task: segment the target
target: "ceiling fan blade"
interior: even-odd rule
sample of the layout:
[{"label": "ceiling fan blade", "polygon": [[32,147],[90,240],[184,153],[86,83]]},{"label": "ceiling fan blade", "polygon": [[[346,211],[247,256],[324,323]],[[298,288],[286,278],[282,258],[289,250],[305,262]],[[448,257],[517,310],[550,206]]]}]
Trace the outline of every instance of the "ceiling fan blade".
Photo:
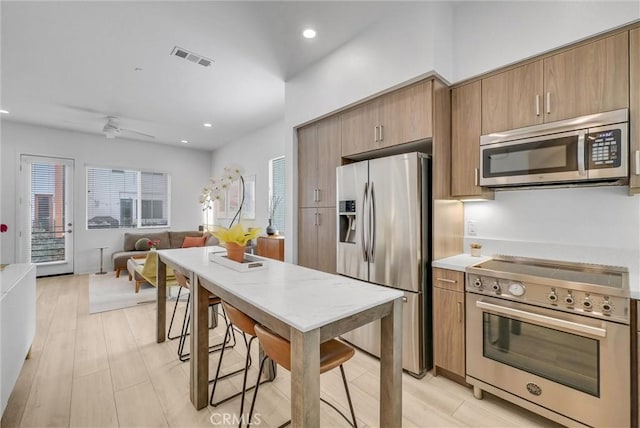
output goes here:
[{"label": "ceiling fan blade", "polygon": [[155,137],[155,136],[137,131],[123,128],[119,128],[120,131],[123,131],[137,134],[150,138],[154,139]]}]

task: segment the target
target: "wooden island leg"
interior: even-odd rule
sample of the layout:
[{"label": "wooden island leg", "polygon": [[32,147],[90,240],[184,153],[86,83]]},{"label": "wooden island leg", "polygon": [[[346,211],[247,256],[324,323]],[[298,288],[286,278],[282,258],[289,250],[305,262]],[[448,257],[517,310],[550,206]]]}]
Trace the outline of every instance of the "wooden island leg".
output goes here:
[{"label": "wooden island leg", "polygon": [[165,341],[166,335],[166,268],[166,264],[162,261],[161,257],[157,257],[157,269],[156,306],[156,318],[157,343],[161,343]]},{"label": "wooden island leg", "polygon": [[207,289],[203,287],[198,279],[197,275],[191,274],[190,279],[192,296],[190,312],[191,316],[190,365],[190,397],[192,403],[198,410],[208,406],[209,353],[208,315],[209,299],[211,293]]},{"label": "wooden island leg", "polygon": [[391,313],[381,319],[381,346],[380,369],[380,427],[401,427],[402,423],[402,303],[402,299],[400,298],[393,301],[393,309]]},{"label": "wooden island leg", "polygon": [[320,425],[320,331],[317,329],[304,333],[292,328],[291,330],[291,427],[318,428]]}]

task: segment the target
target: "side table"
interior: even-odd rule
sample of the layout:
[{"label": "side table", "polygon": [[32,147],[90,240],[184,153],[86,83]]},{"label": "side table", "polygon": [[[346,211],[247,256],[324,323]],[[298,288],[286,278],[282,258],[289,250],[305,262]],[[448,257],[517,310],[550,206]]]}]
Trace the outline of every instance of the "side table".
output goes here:
[{"label": "side table", "polygon": [[257,255],[277,260],[284,261],[284,236],[274,235],[272,236],[261,236],[257,238],[257,246],[256,253]]},{"label": "side table", "polygon": [[95,273],[97,274],[95,275],[102,275],[107,273],[103,270],[103,250],[109,248],[109,247],[104,246],[106,247],[97,247],[95,248],[100,250],[100,271]]}]

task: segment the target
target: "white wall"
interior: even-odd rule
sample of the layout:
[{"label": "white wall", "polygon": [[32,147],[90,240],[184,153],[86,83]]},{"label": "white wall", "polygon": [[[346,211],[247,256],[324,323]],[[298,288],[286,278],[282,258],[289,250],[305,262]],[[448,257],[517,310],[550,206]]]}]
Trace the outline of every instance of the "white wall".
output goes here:
[{"label": "white wall", "polygon": [[456,2],[453,21],[454,69],[454,81],[462,80],[579,40],[615,27],[640,19],[640,1],[629,1],[536,1]]},{"label": "white wall", "polygon": [[[244,170],[244,176],[256,175],[256,220],[243,220],[243,224],[261,228],[264,233],[267,226],[268,218],[269,188],[269,160],[284,155],[284,123],[282,119],[230,143],[214,151],[211,155],[211,170],[213,176],[220,176],[226,166],[234,164],[241,166]],[[222,226],[229,226],[226,221]]]},{"label": "white wall", "polygon": [[2,222],[9,225],[9,232],[2,234],[0,260],[3,264],[17,262],[16,248],[18,244],[16,232],[17,200],[18,185],[17,180],[20,154],[40,155],[75,159],[74,196],[74,253],[76,273],[95,272],[100,264],[97,246],[109,246],[105,253],[105,268],[112,269],[110,258],[111,253],[122,249],[124,232],[132,229],[106,230],[86,230],[86,166],[116,167],[153,170],[171,174],[171,230],[196,230],[201,220],[201,210],[198,203],[198,196],[210,173],[210,157],[209,152],[159,144],[120,139],[109,140],[100,136],[3,121],[1,132],[1,197],[2,201],[0,215]]},{"label": "white wall", "polygon": [[[427,2],[398,2],[397,12],[366,31],[286,83],[285,90],[285,119],[286,153],[287,159],[295,160],[297,156],[294,127],[390,88],[428,73],[438,66],[438,72],[445,78],[450,78],[452,62],[451,37],[452,7],[450,3]],[[288,189],[292,189],[288,194],[286,219],[287,229],[293,231],[294,236],[287,241],[295,244],[286,246],[285,257],[287,261],[295,261],[296,224],[297,168],[293,161],[287,164]]]}]

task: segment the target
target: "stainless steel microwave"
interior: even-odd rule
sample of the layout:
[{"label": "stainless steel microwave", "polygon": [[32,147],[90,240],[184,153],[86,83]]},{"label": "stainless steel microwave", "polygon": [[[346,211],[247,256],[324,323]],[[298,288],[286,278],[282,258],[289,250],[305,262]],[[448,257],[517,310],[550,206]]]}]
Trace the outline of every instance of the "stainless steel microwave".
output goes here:
[{"label": "stainless steel microwave", "polygon": [[485,135],[480,137],[480,185],[490,187],[519,186],[564,183],[577,183],[591,181],[612,181],[621,184],[628,182],[628,135],[629,129],[627,108],[582,117]]}]

